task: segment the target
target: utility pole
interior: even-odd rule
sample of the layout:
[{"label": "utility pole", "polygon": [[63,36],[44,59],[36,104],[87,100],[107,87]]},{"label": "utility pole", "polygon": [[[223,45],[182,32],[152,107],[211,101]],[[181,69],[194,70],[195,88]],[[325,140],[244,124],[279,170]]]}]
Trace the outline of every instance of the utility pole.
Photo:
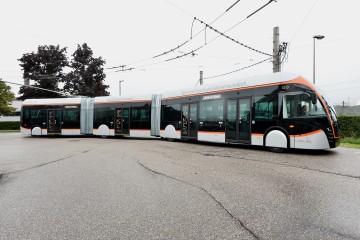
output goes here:
[{"label": "utility pole", "polygon": [[119,96],[121,96],[121,83],[125,81],[124,80],[120,80],[119,83]]},{"label": "utility pole", "polygon": [[199,79],[200,85],[203,85],[203,71],[200,71],[200,81]]},{"label": "utility pole", "polygon": [[279,27],[274,27],[273,30],[273,73],[280,72],[281,70],[280,56],[279,51]]}]

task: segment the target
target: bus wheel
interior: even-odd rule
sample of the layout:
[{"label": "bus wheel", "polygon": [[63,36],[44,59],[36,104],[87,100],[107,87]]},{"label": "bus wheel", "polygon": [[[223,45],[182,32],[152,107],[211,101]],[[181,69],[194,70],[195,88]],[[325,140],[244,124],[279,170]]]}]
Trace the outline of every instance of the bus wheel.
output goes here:
[{"label": "bus wheel", "polygon": [[286,136],[282,131],[278,130],[272,130],[266,135],[265,142],[265,147],[267,147],[270,151],[278,153],[284,152],[287,148],[288,144],[288,140]]},{"label": "bus wheel", "polygon": [[268,148],[271,152],[278,153],[282,153],[286,151],[288,149],[284,148],[272,147],[268,147]]},{"label": "bus wheel", "polygon": [[31,132],[31,136],[41,136],[42,135],[41,130],[41,128],[39,127],[35,127],[33,128],[32,128]]}]

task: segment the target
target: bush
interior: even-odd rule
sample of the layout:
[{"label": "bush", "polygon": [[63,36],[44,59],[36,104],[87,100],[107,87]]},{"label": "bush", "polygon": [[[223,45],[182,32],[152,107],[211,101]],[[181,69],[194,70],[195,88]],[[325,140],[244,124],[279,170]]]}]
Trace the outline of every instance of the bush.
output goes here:
[{"label": "bush", "polygon": [[20,122],[18,121],[14,121],[10,122],[0,122],[0,130],[20,130]]},{"label": "bush", "polygon": [[341,132],[341,136],[342,138],[347,137],[360,138],[360,116],[353,116],[343,115],[339,115],[338,118],[339,123]]}]

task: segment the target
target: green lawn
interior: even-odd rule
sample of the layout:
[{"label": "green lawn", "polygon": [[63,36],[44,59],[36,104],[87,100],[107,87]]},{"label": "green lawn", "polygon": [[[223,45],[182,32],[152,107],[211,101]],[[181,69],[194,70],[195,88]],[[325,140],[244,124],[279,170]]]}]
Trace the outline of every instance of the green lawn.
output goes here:
[{"label": "green lawn", "polygon": [[350,138],[344,137],[346,138],[342,138],[341,141],[340,146],[344,147],[355,148],[356,148],[360,149],[360,138]]},{"label": "green lawn", "polygon": [[20,130],[0,130],[0,133],[13,132],[20,132]]}]

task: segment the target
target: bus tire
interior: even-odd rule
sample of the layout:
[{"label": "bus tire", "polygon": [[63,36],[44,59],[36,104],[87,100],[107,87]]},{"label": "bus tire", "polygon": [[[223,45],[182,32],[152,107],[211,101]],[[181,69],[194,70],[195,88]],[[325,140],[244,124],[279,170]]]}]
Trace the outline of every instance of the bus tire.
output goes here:
[{"label": "bus tire", "polygon": [[272,130],[266,134],[264,145],[270,150],[270,151],[278,153],[284,152],[287,149],[288,145],[288,139],[287,137],[282,131],[278,130]]},{"label": "bus tire", "polygon": [[268,150],[275,153],[282,153],[286,151],[288,149],[284,148],[271,147],[267,147]]},{"label": "bus tire", "polygon": [[32,128],[31,132],[31,136],[41,136],[42,135],[41,130],[41,128],[39,127],[35,127],[33,128]]}]

